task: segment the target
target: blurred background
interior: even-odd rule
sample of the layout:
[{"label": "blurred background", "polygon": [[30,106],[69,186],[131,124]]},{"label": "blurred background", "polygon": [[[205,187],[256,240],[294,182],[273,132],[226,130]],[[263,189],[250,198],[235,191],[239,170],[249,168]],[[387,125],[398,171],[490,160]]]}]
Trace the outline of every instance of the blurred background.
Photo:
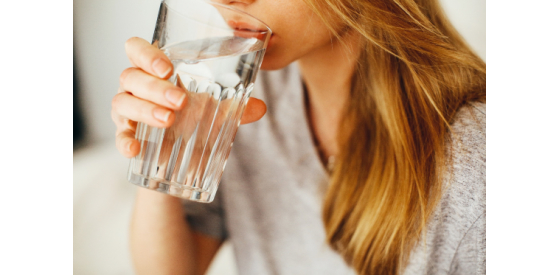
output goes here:
[{"label": "blurred background", "polygon": [[[133,274],[128,248],[128,225],[136,187],[126,181],[128,160],[120,156],[114,146],[115,128],[110,118],[111,101],[118,88],[120,73],[130,65],[124,51],[124,43],[129,38],[135,36],[151,41],[160,1],[156,0],[74,0],[74,115],[74,165],[73,169],[74,185],[74,274]],[[450,19],[476,52],[486,60],[486,0],[440,0]],[[207,274],[236,274],[233,251],[227,242],[222,248]]]}]

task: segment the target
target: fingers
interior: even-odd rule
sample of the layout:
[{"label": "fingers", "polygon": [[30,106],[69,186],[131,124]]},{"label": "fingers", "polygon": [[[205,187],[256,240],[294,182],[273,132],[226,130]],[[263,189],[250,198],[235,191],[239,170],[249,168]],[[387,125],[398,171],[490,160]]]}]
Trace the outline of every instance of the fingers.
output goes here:
[{"label": "fingers", "polygon": [[128,129],[129,130],[135,131],[137,127],[137,122],[135,121],[130,120],[117,114],[117,112],[113,109],[111,112],[111,117],[113,121],[117,127],[117,133],[119,133],[123,131]]},{"label": "fingers", "polygon": [[138,68],[129,68],[122,73],[120,92],[113,99],[112,117],[117,126],[117,132],[116,145],[121,154],[129,158],[137,155],[140,150],[140,143],[135,139],[136,121],[143,122],[151,126],[163,128],[170,127],[175,118],[174,110],[182,109],[186,102],[186,93],[181,89],[166,81],[157,78],[168,79],[172,73],[172,65],[167,56],[160,50],[146,41],[137,37],[127,40],[124,48],[131,63]]},{"label": "fingers", "polygon": [[246,124],[251,123],[257,121],[263,117],[266,112],[267,108],[265,103],[262,100],[254,98],[249,98],[246,108],[244,112],[241,120],[241,124]]},{"label": "fingers", "polygon": [[[174,123],[175,115],[173,111],[148,101],[136,97],[128,93],[124,92],[114,96],[112,103],[112,116],[113,120],[117,125],[119,131],[131,130],[134,131],[136,121],[143,122],[151,126],[162,128],[170,127]],[[246,108],[241,119],[241,124],[247,124],[257,121],[263,117],[267,109],[266,104],[261,100],[254,98],[250,98]]]},{"label": "fingers", "polygon": [[[140,143],[135,139],[136,121],[141,121],[151,126],[163,128],[170,126],[175,118],[174,112],[165,108],[159,106],[151,102],[137,98],[127,93],[119,93],[113,99],[113,108],[112,115],[113,119],[117,125],[116,147],[122,155],[128,158],[132,158],[138,154],[140,150]],[[254,122],[262,118],[266,112],[266,104],[261,100],[250,97],[245,111],[241,120],[241,124],[245,124]]]},{"label": "fingers", "polygon": [[152,75],[165,79],[169,78],[171,76],[172,68],[172,64],[166,55],[160,50],[143,39],[136,37],[134,37],[127,40],[125,44],[125,50],[128,57],[132,64]]},{"label": "fingers", "polygon": [[124,93],[119,93],[113,97],[112,108],[114,111],[114,116],[123,117],[130,120],[135,121],[143,122],[151,126],[162,128],[166,128],[172,125],[175,118],[175,115],[173,111],[145,100],[136,97],[126,92]]},{"label": "fingers", "polygon": [[150,75],[138,68],[127,68],[121,75],[120,80],[122,89],[131,93],[135,96],[171,109],[178,110],[184,107],[186,101],[187,95],[185,91],[169,82]]},{"label": "fingers", "polygon": [[134,131],[128,129],[124,131],[123,131],[117,135],[116,140],[116,146],[119,152],[123,155],[128,158],[131,158],[139,154],[140,148],[140,144],[134,137]]}]

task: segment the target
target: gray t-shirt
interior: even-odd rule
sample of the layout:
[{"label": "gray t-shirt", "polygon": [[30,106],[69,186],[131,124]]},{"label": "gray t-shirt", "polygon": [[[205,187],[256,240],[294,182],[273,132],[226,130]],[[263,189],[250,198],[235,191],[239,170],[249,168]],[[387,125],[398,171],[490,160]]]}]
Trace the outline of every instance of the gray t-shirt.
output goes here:
[{"label": "gray t-shirt", "polygon": [[[315,148],[305,113],[303,88],[297,65],[293,64],[284,69],[259,73],[253,96],[263,99],[268,107],[267,114],[259,121],[239,128],[215,201],[209,204],[184,201],[187,220],[193,229],[220,239],[228,238],[233,244],[239,274],[249,275],[276,274],[356,274],[339,255],[328,246],[321,218],[322,201],[328,185],[328,176]],[[428,225],[425,236],[413,251],[404,274],[485,274],[485,183],[485,103],[470,103],[460,109],[452,123],[452,139],[453,175],[444,182],[446,188],[438,208]]]}]

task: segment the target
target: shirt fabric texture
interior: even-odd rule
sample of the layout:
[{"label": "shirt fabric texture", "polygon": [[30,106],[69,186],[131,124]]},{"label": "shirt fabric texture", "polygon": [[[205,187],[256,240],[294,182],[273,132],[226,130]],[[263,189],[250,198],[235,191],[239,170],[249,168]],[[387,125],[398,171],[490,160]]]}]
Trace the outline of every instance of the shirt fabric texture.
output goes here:
[{"label": "shirt fabric texture", "polygon": [[[302,81],[296,63],[281,70],[259,72],[252,95],[265,101],[268,108],[266,115],[258,122],[240,126],[214,202],[207,204],[184,201],[186,218],[192,229],[219,239],[228,239],[232,242],[239,274],[249,275],[276,274],[356,274],[327,243],[321,216],[322,203],[328,184],[328,175],[315,148],[311,131],[306,118]],[[458,111],[451,124],[451,141],[447,146],[452,156],[452,176],[447,175],[441,200],[427,227],[425,234],[411,254],[403,274],[485,274],[486,260],[485,245],[486,233],[485,112],[485,103],[468,103]]]}]

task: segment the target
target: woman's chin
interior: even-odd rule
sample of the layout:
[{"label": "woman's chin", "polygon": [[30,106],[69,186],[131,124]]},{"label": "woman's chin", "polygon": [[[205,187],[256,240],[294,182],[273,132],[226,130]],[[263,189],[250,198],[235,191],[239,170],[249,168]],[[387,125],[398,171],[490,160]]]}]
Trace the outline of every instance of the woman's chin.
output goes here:
[{"label": "woman's chin", "polygon": [[260,70],[276,70],[281,69],[289,65],[291,62],[288,61],[284,59],[279,58],[265,54]]}]

